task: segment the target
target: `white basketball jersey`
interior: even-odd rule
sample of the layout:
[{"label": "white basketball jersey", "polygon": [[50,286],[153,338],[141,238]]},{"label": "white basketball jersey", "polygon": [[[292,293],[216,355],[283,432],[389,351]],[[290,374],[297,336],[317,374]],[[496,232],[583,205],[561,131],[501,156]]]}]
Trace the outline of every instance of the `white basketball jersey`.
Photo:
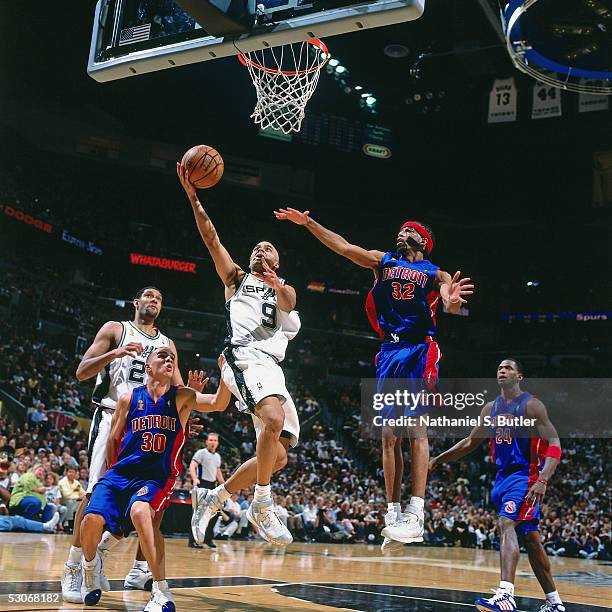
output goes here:
[{"label": "white basketball jersey", "polygon": [[147,358],[152,351],[160,347],[170,347],[170,340],[158,330],[156,335],[151,336],[143,332],[132,321],[124,321],[120,323],[123,328],[121,338],[117,348],[124,346],[130,343],[139,342],[145,348],[142,354],[134,358],[128,355],[110,362],[97,376],[96,384],[92,398],[93,403],[109,408],[114,409],[119,397],[146,383],[145,363]]},{"label": "white basketball jersey", "polygon": [[284,359],[288,341],[296,335],[300,327],[299,317],[296,312],[286,313],[277,309],[277,297],[274,289],[261,280],[250,273],[246,273],[237,291],[226,303],[226,308],[228,320],[228,331],[225,343],[236,346],[249,346],[260,350],[272,356],[279,362]]}]

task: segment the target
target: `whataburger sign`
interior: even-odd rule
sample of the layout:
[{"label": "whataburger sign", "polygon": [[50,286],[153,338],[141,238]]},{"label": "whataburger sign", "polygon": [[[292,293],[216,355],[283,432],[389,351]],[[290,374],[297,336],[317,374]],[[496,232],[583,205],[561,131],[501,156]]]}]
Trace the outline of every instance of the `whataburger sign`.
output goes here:
[{"label": "whataburger sign", "polygon": [[190,273],[196,273],[196,263],[187,261],[163,258],[135,253],[130,253],[129,256],[131,265],[139,265],[152,267],[174,271]]}]

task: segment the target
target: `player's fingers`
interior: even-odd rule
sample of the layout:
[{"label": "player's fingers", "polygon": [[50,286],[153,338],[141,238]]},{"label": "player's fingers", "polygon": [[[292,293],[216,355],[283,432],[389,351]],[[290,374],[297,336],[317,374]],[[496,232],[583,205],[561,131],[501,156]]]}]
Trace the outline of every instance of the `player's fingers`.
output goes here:
[{"label": "player's fingers", "polygon": [[460,290],[460,295],[469,295],[473,294],[473,291],[466,291],[462,290],[461,292]]},{"label": "player's fingers", "polygon": [[454,283],[455,283],[460,276],[461,272],[457,270],[452,278],[451,282]]},{"label": "player's fingers", "polygon": [[471,281],[471,278],[469,277],[467,277],[459,280],[459,284],[464,284]]}]

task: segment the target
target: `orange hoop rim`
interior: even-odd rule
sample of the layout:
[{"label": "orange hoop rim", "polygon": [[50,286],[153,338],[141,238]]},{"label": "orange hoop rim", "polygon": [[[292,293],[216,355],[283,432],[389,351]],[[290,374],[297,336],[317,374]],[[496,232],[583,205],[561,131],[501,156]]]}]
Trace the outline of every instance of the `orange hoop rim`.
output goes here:
[{"label": "orange hoop rim", "polygon": [[327,62],[330,56],[327,47],[323,41],[317,38],[314,38],[303,41],[318,49],[325,54],[325,59],[316,65],[304,70],[283,70],[266,67],[253,60],[244,53],[239,53],[237,57],[242,65],[246,67],[250,66],[271,74],[283,74],[288,76],[304,74],[307,74],[321,70],[322,68]]}]

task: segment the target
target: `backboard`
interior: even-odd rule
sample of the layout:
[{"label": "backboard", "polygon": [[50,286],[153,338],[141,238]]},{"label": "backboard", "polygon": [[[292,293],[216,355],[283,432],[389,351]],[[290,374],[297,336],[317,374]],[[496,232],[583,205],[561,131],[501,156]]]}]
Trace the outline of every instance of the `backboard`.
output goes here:
[{"label": "backboard", "polygon": [[206,24],[199,24],[172,0],[97,0],[88,65],[88,74],[100,83],[204,61],[275,46],[388,25],[418,19],[424,12],[425,0],[257,0],[257,14],[248,32],[226,37],[211,36],[206,31]]}]

